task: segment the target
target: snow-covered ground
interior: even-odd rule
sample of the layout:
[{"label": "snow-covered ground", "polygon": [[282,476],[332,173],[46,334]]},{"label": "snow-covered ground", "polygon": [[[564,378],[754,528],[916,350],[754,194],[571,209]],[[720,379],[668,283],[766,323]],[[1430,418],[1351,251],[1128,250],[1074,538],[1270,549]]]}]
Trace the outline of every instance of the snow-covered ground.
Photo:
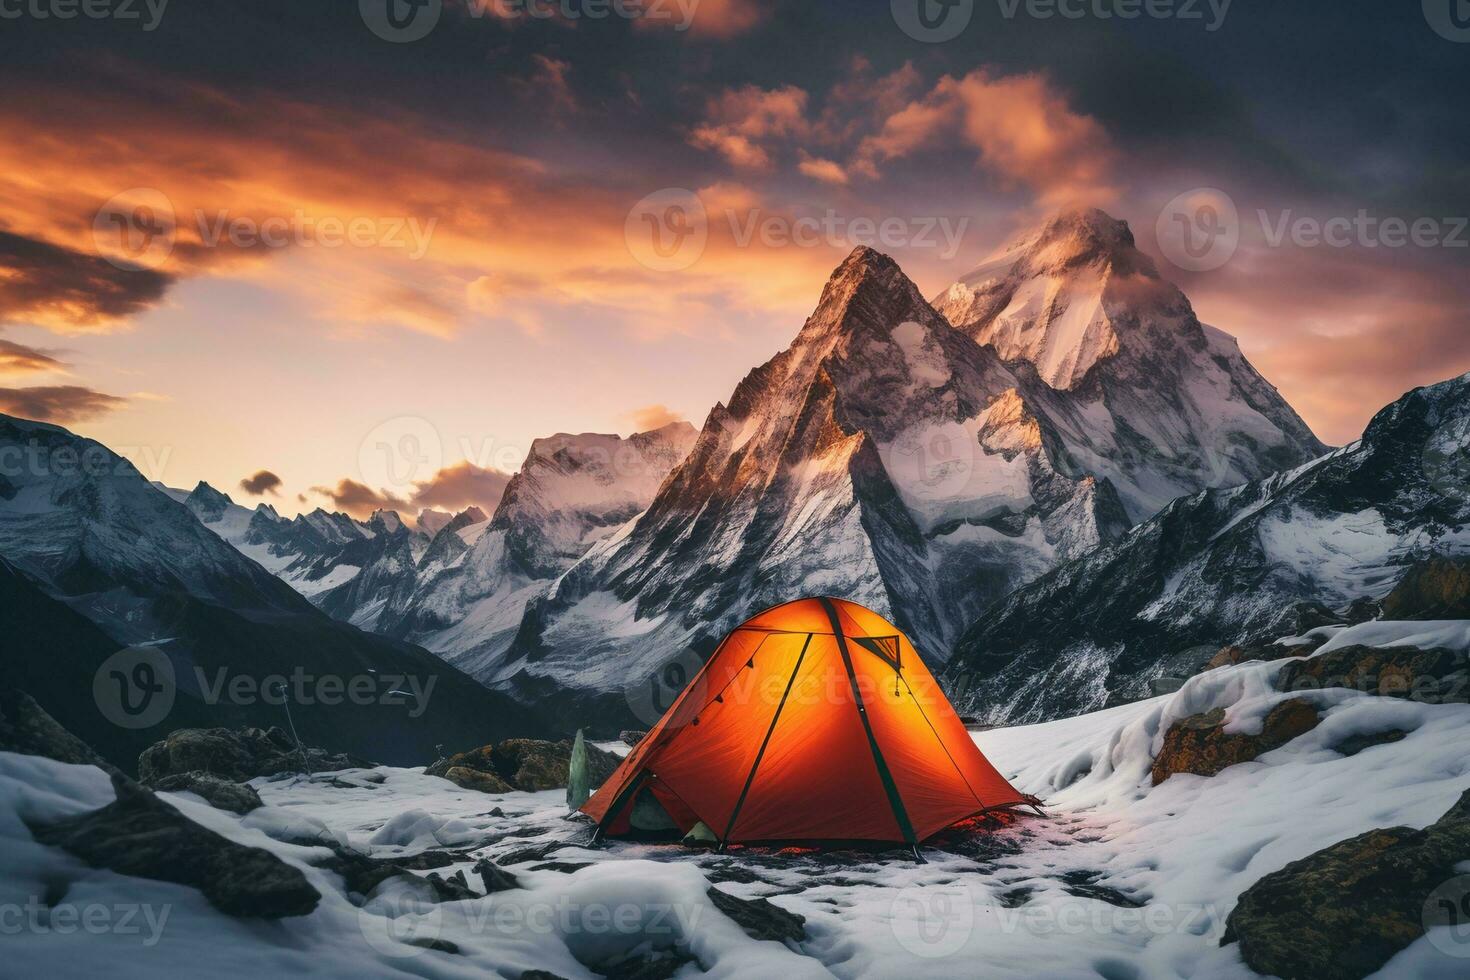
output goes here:
[{"label": "snow-covered ground", "polygon": [[[36,845],[21,821],[73,815],[111,802],[110,783],[100,771],[0,753],[0,931],[5,933],[3,976],[87,975],[516,977],[533,968],[576,979],[641,944],[673,947],[692,960],[677,975],[816,977],[1252,977],[1234,946],[1218,946],[1226,919],[1242,890],[1282,865],[1375,827],[1433,824],[1470,785],[1470,705],[1419,705],[1337,689],[1285,695],[1273,689],[1280,662],[1226,668],[1195,678],[1176,694],[1059,722],[979,733],[977,743],[1019,788],[1048,800],[1048,817],[1027,816],[992,834],[926,849],[924,866],[894,854],[702,853],[675,847],[616,842],[595,850],[575,845],[507,863],[523,887],[473,901],[427,905],[407,883],[390,880],[360,909],[347,900],[338,877],[315,867],[328,852],[299,842],[328,839],[383,858],[440,848],[464,852],[458,865],[478,892],[475,860],[586,836],[586,825],[568,818],[562,792],[487,796],[411,770],[388,768],[254,782],[267,806],[241,819],[188,795],[165,797],[187,815],[239,843],[261,847],[302,868],[324,898],[312,915],[273,922],[238,920],[216,913],[194,890],[90,869],[63,853]],[[1209,778],[1178,774],[1152,787],[1149,767],[1169,724],[1216,706],[1227,708],[1226,730],[1251,731],[1273,705],[1288,696],[1310,696],[1325,711],[1322,725],[1283,748]],[[707,898],[711,884],[742,898],[763,897],[806,918],[807,940],[797,948],[751,939]],[[1464,977],[1470,945],[1441,934],[1420,940],[1387,965],[1383,977]],[[1414,636],[1464,648],[1470,641],[1464,623],[1371,624],[1339,632],[1330,644],[1405,642]],[[1409,730],[1408,737],[1345,757],[1330,749],[1349,734]],[[408,945],[407,939],[451,941],[458,954]]]}]

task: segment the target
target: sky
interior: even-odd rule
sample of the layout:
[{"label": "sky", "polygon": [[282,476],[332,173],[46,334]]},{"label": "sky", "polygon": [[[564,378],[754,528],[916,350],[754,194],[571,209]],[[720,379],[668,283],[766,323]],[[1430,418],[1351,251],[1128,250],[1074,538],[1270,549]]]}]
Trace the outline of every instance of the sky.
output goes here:
[{"label": "sky", "polygon": [[832,270],[856,243],[888,251],[930,296],[1061,207],[1096,205],[1125,220],[1205,321],[1226,330],[1327,443],[1351,442],[1376,411],[1408,389],[1470,371],[1470,124],[1470,27],[1457,0],[1390,3],[1181,0],[299,0],[0,0],[0,412],[53,421],[110,445],[152,479],[187,488],[204,479],[243,503],[298,510],[449,509],[492,501],[539,436],[584,431],[631,433],[686,418],[698,426],[744,375],[794,338]]}]

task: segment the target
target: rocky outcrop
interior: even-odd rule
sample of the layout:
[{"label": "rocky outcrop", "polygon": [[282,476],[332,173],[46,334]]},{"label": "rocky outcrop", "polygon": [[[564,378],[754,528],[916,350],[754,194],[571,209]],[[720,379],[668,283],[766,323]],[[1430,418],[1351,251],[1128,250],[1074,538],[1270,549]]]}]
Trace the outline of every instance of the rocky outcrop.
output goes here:
[{"label": "rocky outcrop", "polygon": [[[486,746],[443,759],[426,769],[426,774],[446,778],[465,788],[497,793],[516,791],[536,792],[567,787],[573,748],[572,741],[551,742],[529,739],[509,739],[492,746]],[[600,786],[615,771],[621,760],[611,753],[586,745],[590,786]]]},{"label": "rocky outcrop", "polygon": [[1414,564],[1390,594],[1382,600],[1382,614],[1385,619],[1400,620],[1470,619],[1470,560],[1436,557]]},{"label": "rocky outcrop", "polygon": [[237,782],[284,773],[337,771],[345,769],[370,767],[372,763],[310,747],[301,748],[281,729],[273,727],[267,730],[257,728],[231,729],[181,729],[145,750],[139,758],[139,778],[146,784],[152,785],[169,776],[200,772]]},{"label": "rocky outcrop", "polygon": [[263,804],[257,792],[247,784],[229,781],[205,772],[194,771],[166,776],[150,784],[154,790],[165,792],[189,792],[199,796],[215,808],[243,815],[260,808]]},{"label": "rocky outcrop", "polygon": [[95,766],[118,776],[118,771],[98,755],[91,747],[58,723],[26,693],[7,686],[0,686],[0,751],[39,756],[70,764]]},{"label": "rocky outcrop", "polygon": [[1165,734],[1163,747],[1156,757],[1152,769],[1153,785],[1158,786],[1172,775],[1184,773],[1211,777],[1231,766],[1250,761],[1289,742],[1316,727],[1320,720],[1318,709],[1308,700],[1299,698],[1281,702],[1267,714],[1260,732],[1254,735],[1227,733],[1223,730],[1225,711],[1219,708],[1176,722]]},{"label": "rocky outcrop", "polygon": [[1285,691],[1303,691],[1345,687],[1366,694],[1411,700],[1431,704],[1470,702],[1470,657],[1465,652],[1441,649],[1425,650],[1406,646],[1381,648],[1361,646],[1348,646],[1286,665],[1277,679],[1278,689]]},{"label": "rocky outcrop", "polygon": [[712,886],[706,893],[719,911],[731,919],[750,937],[759,941],[799,943],[806,939],[805,917],[785,910],[762,898],[748,899],[738,898]]},{"label": "rocky outcrop", "polygon": [[93,867],[105,868],[127,876],[170,882],[196,888],[220,911],[233,916],[273,919],[309,914],[322,897],[300,871],[264,849],[241,846],[189,820],[150,791],[120,776],[113,777],[117,800],[104,808],[72,818],[44,825],[27,824],[37,842],[65,850]]},{"label": "rocky outcrop", "polygon": [[1229,918],[1222,944],[1239,943],[1241,956],[1252,970],[1286,979],[1346,980],[1369,976],[1425,932],[1445,910],[1428,901],[1434,891],[1457,877],[1456,868],[1470,853],[1470,792],[1436,823],[1423,831],[1399,827],[1371,831],[1318,852],[1265,877],[1244,892]]}]

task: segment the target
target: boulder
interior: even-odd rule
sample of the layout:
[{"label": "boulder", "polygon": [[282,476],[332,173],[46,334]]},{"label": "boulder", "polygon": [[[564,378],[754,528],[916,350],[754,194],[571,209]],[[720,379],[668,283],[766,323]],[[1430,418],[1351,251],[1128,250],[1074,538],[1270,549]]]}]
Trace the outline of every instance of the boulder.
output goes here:
[{"label": "boulder", "polygon": [[301,872],[264,849],[243,846],[197,824],[145,788],[120,776],[112,777],[118,800],[104,808],[54,823],[28,825],[33,837],[40,843],[65,850],[93,867],[106,868],[123,875],[175,883],[199,889],[216,909],[233,916],[271,919],[310,914],[322,897]]},{"label": "boulder", "polygon": [[[454,769],[464,769],[494,776],[504,788],[485,790],[489,792],[507,792],[513,790],[535,792],[568,787],[573,744],[570,740],[552,742],[528,739],[510,739],[491,746],[485,746],[442,759],[426,769],[425,774],[447,778]],[[615,770],[622,759],[586,743],[588,778],[591,787],[600,786]]]},{"label": "boulder", "polygon": [[1346,688],[1373,695],[1413,700],[1429,704],[1466,703],[1470,698],[1470,656],[1463,652],[1442,649],[1426,650],[1406,646],[1384,647],[1348,646],[1286,665],[1277,679],[1278,689],[1285,691],[1318,690],[1328,688]]},{"label": "boulder", "polygon": [[641,730],[624,730],[619,734],[619,739],[626,745],[630,747],[636,747],[649,732]]},{"label": "boulder", "polygon": [[1222,648],[1207,662],[1204,669],[1208,671],[1223,667],[1249,662],[1266,662],[1299,657],[1306,655],[1318,644],[1292,645],[1269,643],[1253,645],[1229,645]]},{"label": "boulder", "polygon": [[203,798],[213,807],[243,815],[260,808],[263,804],[257,792],[247,784],[228,781],[205,772],[193,772],[170,775],[156,781],[151,788],[157,791],[170,792],[191,792]]},{"label": "boulder", "polygon": [[801,915],[789,912],[762,898],[748,899],[739,898],[712,886],[707,891],[708,896],[719,911],[731,919],[750,937],[759,941],[768,940],[779,942],[800,943],[806,939],[805,918]]},{"label": "boulder", "polygon": [[1223,729],[1225,711],[1219,708],[1176,722],[1165,734],[1163,747],[1155,758],[1152,769],[1152,782],[1157,786],[1174,774],[1183,773],[1212,776],[1231,766],[1252,760],[1287,743],[1316,727],[1320,720],[1318,709],[1308,700],[1299,698],[1281,702],[1268,713],[1259,734],[1226,733]]},{"label": "boulder", "polygon": [[487,772],[462,766],[455,766],[444,772],[443,777],[463,789],[492,794],[512,793],[515,789],[493,772]]},{"label": "boulder", "polygon": [[39,756],[70,764],[96,766],[114,776],[121,775],[119,771],[100,757],[92,748],[57,722],[27,693],[0,684],[0,751]]},{"label": "boulder", "polygon": [[370,767],[372,763],[310,747],[298,749],[293,739],[280,728],[267,729],[179,729],[143,751],[139,759],[139,779],[149,785],[170,775],[203,772],[236,782],[244,782],[258,777],[305,771],[323,772]]},{"label": "boulder", "polygon": [[1222,944],[1239,943],[1242,957],[1251,970],[1289,980],[1300,978],[1362,978],[1379,970],[1390,958],[1424,934],[1444,911],[1430,896],[1457,877],[1456,868],[1470,852],[1470,795],[1469,791],[1435,825],[1420,831],[1399,827],[1371,831],[1325,849],[1266,876],[1244,892],[1229,917]]},{"label": "boulder", "polygon": [[1470,560],[1435,557],[1413,564],[1399,583],[1381,603],[1383,618],[1393,620],[1470,619]]}]

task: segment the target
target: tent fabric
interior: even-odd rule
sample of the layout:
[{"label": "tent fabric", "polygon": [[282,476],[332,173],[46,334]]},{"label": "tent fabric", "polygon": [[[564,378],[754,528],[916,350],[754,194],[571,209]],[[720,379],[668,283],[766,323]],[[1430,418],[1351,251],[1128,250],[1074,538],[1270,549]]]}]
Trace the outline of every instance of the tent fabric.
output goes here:
[{"label": "tent fabric", "polygon": [[801,599],[764,611],[732,631],[659,722],[630,753],[606,784],[582,808],[606,834],[624,831],[632,803],[645,789],[662,802],[682,832],[704,823],[721,843],[858,841],[918,843],[975,814],[1036,802],[1015,790],[983,756],[908,639],[880,615],[844,599]]}]

